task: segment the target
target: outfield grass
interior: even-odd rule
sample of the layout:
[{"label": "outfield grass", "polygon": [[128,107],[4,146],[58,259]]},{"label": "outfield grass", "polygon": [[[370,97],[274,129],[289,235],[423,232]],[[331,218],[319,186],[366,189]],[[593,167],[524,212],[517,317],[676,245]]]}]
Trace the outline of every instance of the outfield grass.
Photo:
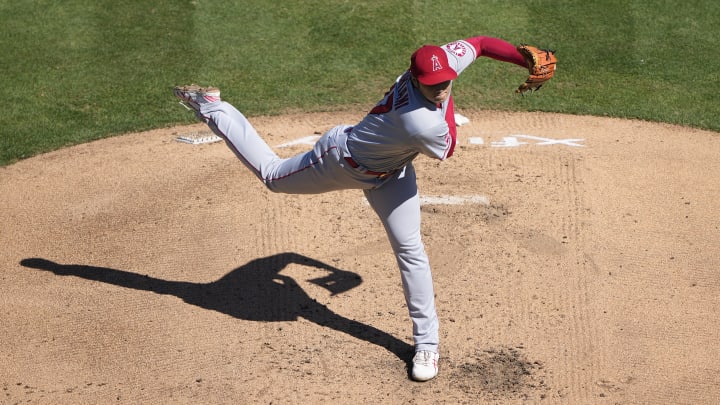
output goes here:
[{"label": "outfield grass", "polygon": [[171,86],[193,82],[221,86],[224,96],[249,116],[282,113],[288,111],[367,110],[381,97],[395,77],[407,67],[409,54],[422,43],[442,43],[472,35],[498,36],[514,43],[524,42],[557,49],[559,69],[554,81],[532,97],[515,97],[512,91],[526,76],[521,68],[483,58],[460,77],[454,91],[458,108],[548,111],[646,119],[720,131],[720,108],[715,69],[720,63],[713,42],[719,36],[720,4],[714,0],[570,1],[544,1],[506,2],[469,0],[442,2],[423,0],[351,1],[343,0],[283,1],[271,0],[209,1],[158,0],[153,2],[94,0],[0,2],[0,69],[4,99],[0,127],[0,165],[57,148],[127,132],[192,122],[194,118],[172,100]]}]

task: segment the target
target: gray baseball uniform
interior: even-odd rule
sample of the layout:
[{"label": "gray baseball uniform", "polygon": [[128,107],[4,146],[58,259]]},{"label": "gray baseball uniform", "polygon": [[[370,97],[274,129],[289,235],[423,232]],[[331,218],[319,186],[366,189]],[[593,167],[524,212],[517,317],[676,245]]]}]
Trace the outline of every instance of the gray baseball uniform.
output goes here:
[{"label": "gray baseball uniform", "polygon": [[[381,102],[360,122],[354,126],[340,125],[323,134],[311,150],[287,159],[281,159],[260,137],[244,115],[227,102],[217,101],[201,106],[198,117],[206,121],[212,130],[224,139],[240,160],[273,192],[306,194],[345,189],[362,189],[370,205],[383,223],[400,269],[403,288],[413,326],[415,349],[439,352],[438,319],[435,307],[433,285],[429,262],[421,238],[421,219],[419,198],[412,160],[419,154],[442,160],[452,155],[456,132],[452,97],[448,97],[442,104],[436,104],[426,98],[413,83],[411,71],[407,71],[399,77]],[[487,37],[474,37],[453,42],[442,46],[449,67],[459,74],[480,55],[524,66],[524,61],[513,45],[499,39]]]}]

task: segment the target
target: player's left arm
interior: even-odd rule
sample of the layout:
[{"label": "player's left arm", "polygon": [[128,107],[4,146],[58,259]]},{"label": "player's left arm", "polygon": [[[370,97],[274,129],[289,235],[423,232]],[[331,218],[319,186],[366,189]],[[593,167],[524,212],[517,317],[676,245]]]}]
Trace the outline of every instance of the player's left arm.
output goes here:
[{"label": "player's left arm", "polygon": [[497,38],[485,36],[478,36],[470,38],[464,40],[471,44],[475,49],[477,58],[481,56],[489,57],[496,60],[515,64],[522,67],[527,68],[527,63],[522,54],[518,51],[516,46],[504,40]]},{"label": "player's left arm", "polygon": [[463,40],[472,45],[476,53],[476,57],[484,56],[501,61],[515,64],[527,68],[529,72],[529,77],[518,88],[516,92],[521,94],[538,90],[542,87],[544,83],[553,78],[556,68],[557,59],[554,51],[547,49],[541,49],[528,45],[524,45],[516,46],[502,39],[484,36],[478,36]]},{"label": "player's left arm", "polygon": [[518,51],[514,45],[501,39],[485,36],[477,36],[469,38],[454,41],[444,45],[443,47],[448,57],[449,62],[452,68],[459,74],[472,64],[476,60],[482,56],[487,57],[501,61],[512,63],[527,68],[527,63],[524,59],[522,54]]}]

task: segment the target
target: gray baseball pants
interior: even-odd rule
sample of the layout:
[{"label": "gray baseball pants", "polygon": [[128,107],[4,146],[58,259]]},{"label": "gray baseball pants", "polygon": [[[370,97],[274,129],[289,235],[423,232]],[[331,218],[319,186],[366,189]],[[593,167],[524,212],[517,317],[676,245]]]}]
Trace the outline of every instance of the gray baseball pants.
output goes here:
[{"label": "gray baseball pants", "polygon": [[344,189],[362,189],[367,200],[383,224],[400,268],[403,289],[413,327],[413,337],[416,351],[427,350],[438,352],[439,338],[439,324],[435,306],[433,284],[429,261],[422,242],[420,229],[421,219],[420,205],[415,173],[412,163],[391,175],[379,176],[361,167],[352,167],[345,158],[350,157],[345,145],[350,126],[344,125],[338,126],[323,134],[311,150],[286,159],[279,158],[259,135],[243,114],[227,102],[220,101],[202,105],[198,117],[207,123],[214,133],[223,138],[228,146],[245,165],[273,192],[295,194],[315,194]]}]

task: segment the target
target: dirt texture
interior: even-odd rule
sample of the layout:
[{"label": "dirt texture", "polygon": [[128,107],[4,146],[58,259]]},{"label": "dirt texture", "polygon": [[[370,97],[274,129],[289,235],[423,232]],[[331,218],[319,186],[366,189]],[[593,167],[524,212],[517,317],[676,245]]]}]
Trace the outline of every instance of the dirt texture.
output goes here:
[{"label": "dirt texture", "polygon": [[[445,163],[422,157],[415,159],[423,205],[423,237],[433,268],[442,339],[439,377],[424,384],[407,378],[412,349],[411,329],[396,264],[380,222],[357,190],[317,195],[281,195],[268,192],[222,143],[191,145],[175,139],[207,131],[201,124],[126,135],[59,150],[0,168],[0,403],[67,404],[127,403],[218,404],[242,403],[423,404],[715,404],[720,403],[720,215],[720,137],[717,133],[638,121],[552,114],[459,111],[471,121],[459,128],[459,147]],[[286,157],[310,148],[296,140],[319,134],[339,123],[355,124],[361,117],[351,112],[253,118],[254,125],[279,154]]]}]

